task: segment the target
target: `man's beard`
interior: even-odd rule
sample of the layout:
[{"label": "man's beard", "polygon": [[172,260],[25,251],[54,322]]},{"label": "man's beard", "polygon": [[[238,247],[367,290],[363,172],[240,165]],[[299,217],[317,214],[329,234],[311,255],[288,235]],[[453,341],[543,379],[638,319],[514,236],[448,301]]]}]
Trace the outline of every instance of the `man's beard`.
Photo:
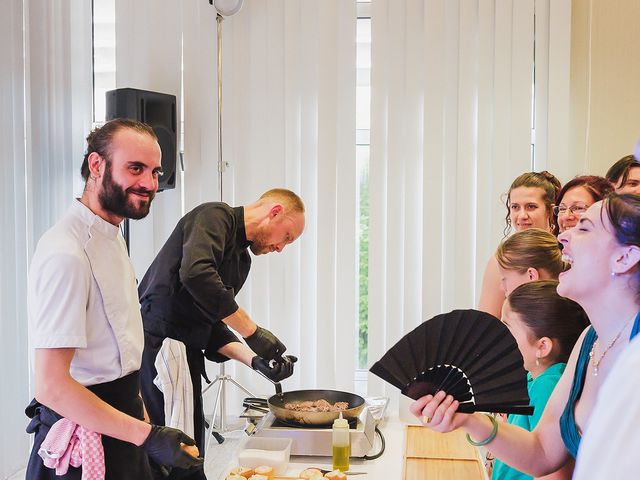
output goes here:
[{"label": "man's beard", "polygon": [[[156,193],[150,190],[129,188],[125,190],[112,179],[110,162],[107,162],[102,185],[102,190],[99,194],[99,201],[103,209],[123,218],[137,219],[141,219],[147,216],[149,212],[151,203]],[[138,204],[130,201],[128,197],[130,193],[141,193],[149,195],[147,202],[141,202]]]},{"label": "man's beard", "polygon": [[252,242],[251,241],[250,249],[255,255],[259,255],[263,254],[270,253],[271,249],[267,241],[268,236],[264,230],[264,226],[261,230],[256,233]]}]

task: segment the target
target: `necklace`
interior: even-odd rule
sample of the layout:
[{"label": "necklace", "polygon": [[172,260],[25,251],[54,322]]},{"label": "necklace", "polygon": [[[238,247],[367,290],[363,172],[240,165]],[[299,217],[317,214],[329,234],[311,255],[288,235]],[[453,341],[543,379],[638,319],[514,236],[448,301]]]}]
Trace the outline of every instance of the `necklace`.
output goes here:
[{"label": "necklace", "polygon": [[594,358],[598,340],[595,341],[593,345],[589,354],[590,359],[593,365],[593,375],[597,377],[599,366],[605,356],[608,352],[614,345],[620,337],[632,319],[635,318],[635,314],[631,319],[626,322],[622,328],[609,344],[606,347],[600,356],[597,360]]}]

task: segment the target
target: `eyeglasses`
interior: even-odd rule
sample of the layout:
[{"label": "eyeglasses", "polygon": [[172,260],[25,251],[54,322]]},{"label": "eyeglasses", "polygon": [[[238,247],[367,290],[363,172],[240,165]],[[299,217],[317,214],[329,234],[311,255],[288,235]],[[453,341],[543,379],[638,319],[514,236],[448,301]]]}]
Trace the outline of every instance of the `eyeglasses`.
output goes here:
[{"label": "eyeglasses", "polygon": [[553,211],[554,215],[558,216],[563,215],[572,214],[576,216],[580,216],[585,213],[589,206],[582,204],[576,204],[568,206],[561,204],[553,207]]}]

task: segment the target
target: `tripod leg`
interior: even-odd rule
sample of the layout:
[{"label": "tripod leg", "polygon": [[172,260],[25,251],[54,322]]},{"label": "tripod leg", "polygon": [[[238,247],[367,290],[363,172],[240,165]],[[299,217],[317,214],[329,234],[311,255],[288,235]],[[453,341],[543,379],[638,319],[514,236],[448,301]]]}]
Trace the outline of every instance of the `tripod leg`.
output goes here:
[{"label": "tripod leg", "polygon": [[231,377],[227,379],[234,384],[237,387],[243,391],[248,395],[251,397],[252,397],[256,396],[252,393],[246,388],[238,382],[232,378]]},{"label": "tripod leg", "polygon": [[[215,429],[215,421],[216,415],[219,409],[221,397],[223,392],[224,379],[218,378],[216,381],[220,380],[217,393],[213,411],[211,417],[210,424],[207,436],[207,440],[205,446],[205,454],[209,448],[210,442],[213,432]],[[225,409],[221,409],[221,416],[223,413]]]},{"label": "tripod leg", "polygon": [[219,377],[205,387],[202,391],[202,393],[203,395],[220,380],[220,377]]}]

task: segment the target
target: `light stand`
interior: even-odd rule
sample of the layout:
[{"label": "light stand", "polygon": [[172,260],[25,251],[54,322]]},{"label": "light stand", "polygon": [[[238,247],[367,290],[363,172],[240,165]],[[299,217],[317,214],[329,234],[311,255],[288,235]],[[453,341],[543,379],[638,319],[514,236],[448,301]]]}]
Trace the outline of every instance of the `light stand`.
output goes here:
[{"label": "light stand", "polygon": [[[223,201],[223,175],[227,165],[223,158],[222,141],[222,27],[223,15],[229,16],[239,11],[243,0],[237,0],[233,3],[228,0],[219,2],[213,0],[209,0],[210,4],[214,5],[218,13],[216,17],[217,27],[217,74],[218,80],[217,84],[218,106],[218,176],[220,196],[220,201]],[[211,437],[215,437],[220,444],[224,439],[219,432],[224,433],[228,431],[225,421],[226,411],[226,384],[229,383],[243,391],[250,397],[254,396],[250,391],[225,372],[225,365],[223,361],[219,367],[219,372],[214,381],[201,390],[203,395],[212,387],[217,384],[218,388],[216,395],[212,413],[210,418],[205,453],[208,449]],[[215,419],[219,412],[219,424],[215,425]]]}]

